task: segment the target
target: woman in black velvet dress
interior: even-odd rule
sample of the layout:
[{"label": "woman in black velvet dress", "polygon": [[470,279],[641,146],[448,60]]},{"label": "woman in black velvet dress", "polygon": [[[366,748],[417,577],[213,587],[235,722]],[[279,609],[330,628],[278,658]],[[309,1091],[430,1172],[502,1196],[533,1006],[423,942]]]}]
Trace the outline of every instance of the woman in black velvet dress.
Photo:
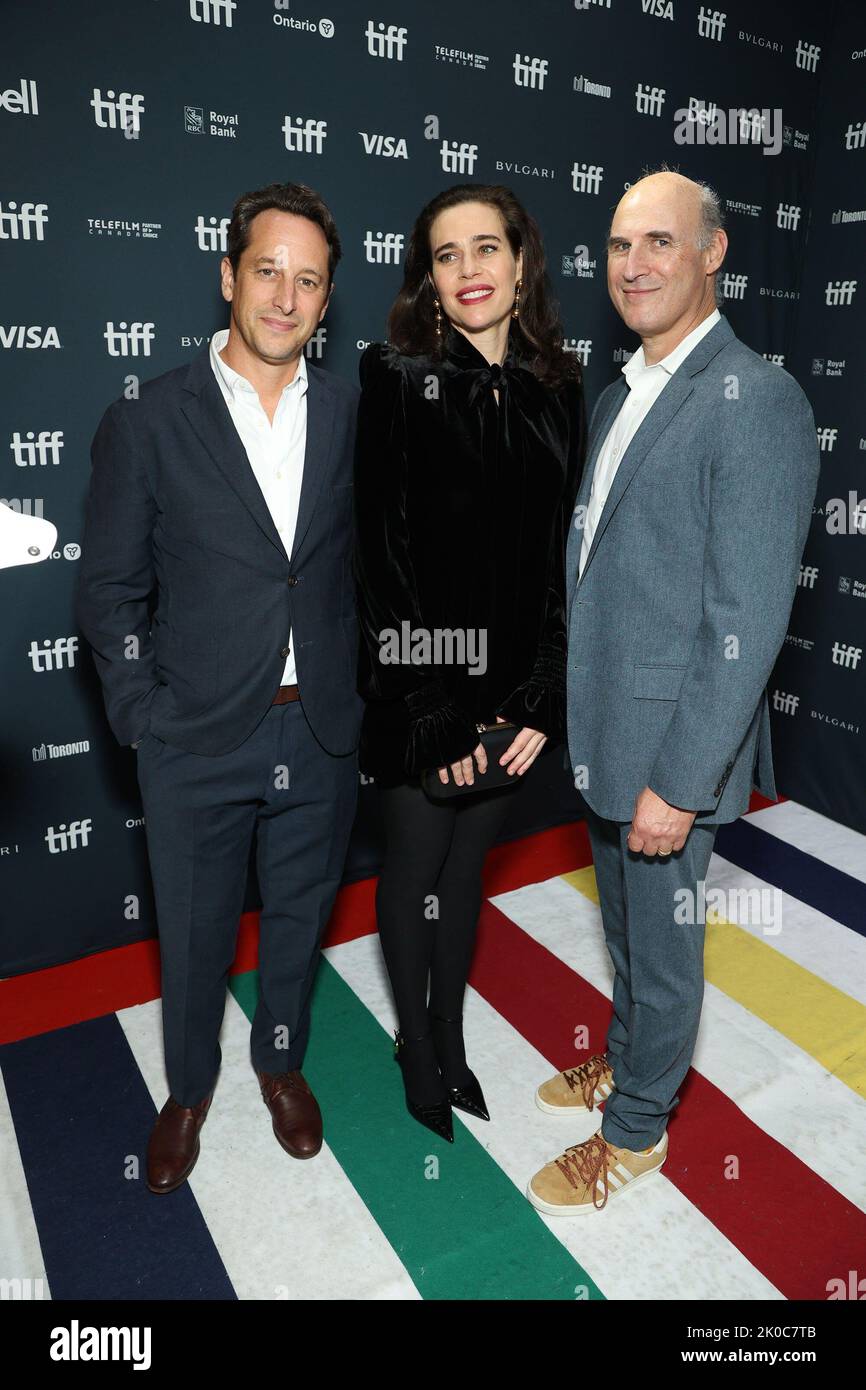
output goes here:
[{"label": "woman in black velvet dress", "polygon": [[[436,196],[418,217],[408,245],[403,285],[388,318],[389,343],[373,343],[363,352],[355,477],[356,575],[361,637],[358,689],[367,702],[361,731],[360,769],[379,783],[387,846],[376,898],[378,928],[400,1023],[396,1044],[410,1113],[446,1138],[452,1138],[451,1105],[489,1119],[477,1079],[466,1064],[461,1012],[481,901],[483,861],[520,789],[472,790],[442,802],[431,799],[419,783],[422,770],[438,768],[440,780],[483,784],[487,764],[477,725],[512,720],[518,729],[502,760],[515,780],[524,775],[547,741],[565,735],[565,545],[584,455],[586,426],[579,363],[562,349],[562,329],[551,299],[539,229],[508,188],[461,184]],[[462,634],[463,652],[435,640],[437,632]],[[429,651],[411,647],[421,629],[431,637]]]}]

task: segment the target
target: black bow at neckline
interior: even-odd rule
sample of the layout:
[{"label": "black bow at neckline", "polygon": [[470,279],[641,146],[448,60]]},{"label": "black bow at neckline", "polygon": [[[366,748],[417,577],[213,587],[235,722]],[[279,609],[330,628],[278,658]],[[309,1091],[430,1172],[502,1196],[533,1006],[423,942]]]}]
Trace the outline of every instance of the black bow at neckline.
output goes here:
[{"label": "black bow at neckline", "polygon": [[530,384],[526,377],[532,378],[532,374],[521,364],[513,337],[509,333],[509,344],[504,363],[489,363],[469,339],[452,325],[449,325],[445,356],[469,378],[468,404],[472,405],[483,390],[499,390],[501,402],[510,388],[518,388],[518,394],[526,397],[526,389]]}]

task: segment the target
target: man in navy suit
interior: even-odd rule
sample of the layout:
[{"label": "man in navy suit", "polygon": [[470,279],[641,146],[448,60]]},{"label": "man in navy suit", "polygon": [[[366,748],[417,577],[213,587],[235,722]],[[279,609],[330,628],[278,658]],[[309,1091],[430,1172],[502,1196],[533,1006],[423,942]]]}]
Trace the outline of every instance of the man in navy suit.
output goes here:
[{"label": "man in navy suit", "polygon": [[165,1054],[170,1093],[148,1145],[148,1187],[157,1193],[176,1189],[193,1169],[221,1058],[219,1037],[254,833],[262,906],[259,949],[260,995],[251,1030],[252,1058],[278,1141],[295,1158],[311,1158],[322,1146],[322,1115],[301,1071],[309,1030],[309,998],[323,933],[339,886],[357,801],[357,745],[363,704],[355,689],[358,632],[351,567],[352,484],[357,388],[307,362],[303,348],[325,316],[341,251],[334,220],[319,196],[303,185],[275,184],[236,201],[221,266],[221,293],[231,306],[231,320],[191,362],[144,384],[139,398],[110,404],[95,435],[76,615],[100,672],[108,720],[118,741],[138,749],[137,763],[159,927]]}]

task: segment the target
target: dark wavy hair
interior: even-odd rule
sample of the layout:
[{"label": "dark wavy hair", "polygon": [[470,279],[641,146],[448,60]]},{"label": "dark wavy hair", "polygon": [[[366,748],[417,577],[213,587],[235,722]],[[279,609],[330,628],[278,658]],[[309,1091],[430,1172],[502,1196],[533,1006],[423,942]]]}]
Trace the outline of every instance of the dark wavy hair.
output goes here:
[{"label": "dark wavy hair", "polygon": [[328,244],[328,265],[329,285],[333,280],[334,272],[343,252],[333,216],[321,196],[307,185],[295,183],[273,183],[261,189],[240,195],[233,207],[227,235],[227,255],[232,267],[233,274],[237,276],[240,258],[249,245],[252,220],[260,213],[272,209],[276,209],[306,218],[320,227]]},{"label": "dark wavy hair", "polygon": [[460,184],[440,192],[422,210],[412,228],[405,258],[403,283],[391,309],[387,322],[389,342],[399,351],[412,356],[424,354],[441,359],[446,334],[438,341],[435,326],[435,295],[427,274],[432,272],[430,232],[433,221],[443,211],[466,202],[480,202],[496,208],[502,216],[508,241],[515,257],[522,249],[523,259],[518,319],[511,321],[511,330],[522,360],[543,384],[555,389],[570,380],[581,381],[581,366],[575,354],[566,352],[562,346],[563,330],[547,273],[541,233],[537,223],[508,187],[502,185]]}]

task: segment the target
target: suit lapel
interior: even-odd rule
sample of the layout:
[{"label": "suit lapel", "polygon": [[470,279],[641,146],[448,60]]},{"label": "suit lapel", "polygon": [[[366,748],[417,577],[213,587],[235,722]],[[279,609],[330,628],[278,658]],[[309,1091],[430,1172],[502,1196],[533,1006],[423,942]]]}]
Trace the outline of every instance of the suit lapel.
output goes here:
[{"label": "suit lapel", "polygon": [[[203,349],[190,364],[185,387],[191,394],[182,409],[208,453],[254,518],[268,541],[289,559],[210,364],[209,347]],[[325,374],[308,364],[306,442],[299,509],[291,560],[295,562],[311,521],[331,459],[330,445],[333,430],[332,389]]]},{"label": "suit lapel", "polygon": [[[675,372],[641,423],[620,462],[596,528],[581,579],[585,577],[606,528],[634,476],[663,432],[671,422],[694,389],[694,378],[735,334],[723,316],[720,321],[700,340]],[[617,411],[623,403],[628,391],[627,383],[623,380],[621,389],[611,393],[612,409],[606,409],[590,444],[590,456],[593,470],[600,451]],[[588,503],[592,474],[587,466],[588,479],[584,476],[579,493],[584,503]]]},{"label": "suit lapel", "polygon": [[291,560],[295,564],[311,523],[314,511],[322,492],[325,477],[333,468],[332,442],[334,419],[335,392],[325,373],[313,366],[307,361],[308,382],[307,399],[306,443],[301,492]]},{"label": "suit lapel", "polygon": [[[575,503],[575,513],[581,506],[585,509],[588,504],[591,485],[597,459],[603,442],[615,417],[627,396],[628,388],[623,377],[607,388],[607,399],[599,402],[596,416],[593,420],[585,463]],[[566,559],[567,573],[577,575],[584,526],[577,527],[573,521],[569,531]]]}]

